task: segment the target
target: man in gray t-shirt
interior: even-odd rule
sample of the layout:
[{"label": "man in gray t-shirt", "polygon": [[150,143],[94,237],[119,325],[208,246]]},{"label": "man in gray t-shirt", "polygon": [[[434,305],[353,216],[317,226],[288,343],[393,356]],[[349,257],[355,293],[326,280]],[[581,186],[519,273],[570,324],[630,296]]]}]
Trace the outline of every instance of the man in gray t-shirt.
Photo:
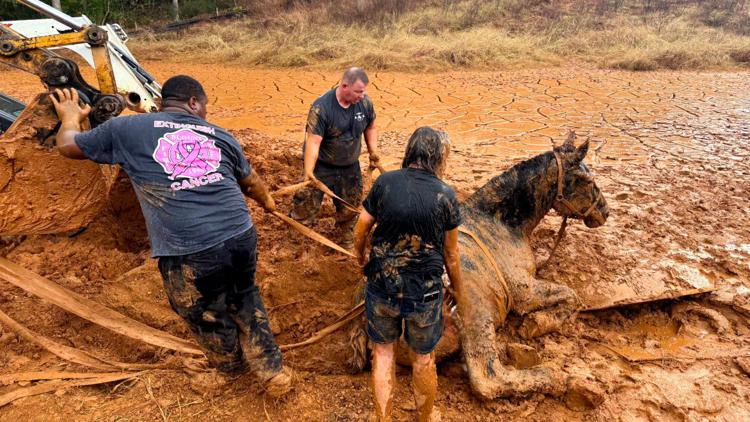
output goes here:
[{"label": "man in gray t-shirt", "polygon": [[[290,375],[282,366],[280,351],[274,340],[255,280],[257,236],[244,197],[251,197],[268,211],[275,211],[275,204],[259,176],[253,171],[237,141],[225,130],[206,122],[207,97],[200,83],[188,76],[177,76],[167,80],[162,88],[162,112],[114,118],[90,131],[83,131],[80,124],[90,110],[90,106],[79,107],[77,91],[65,89],[51,96],[61,122],[56,144],[61,155],[74,159],[88,159],[101,164],[118,164],[128,174],[143,211],[154,258],[159,258],[159,267],[171,306],[188,324],[205,351],[211,365],[224,372],[238,372],[248,366],[264,382],[269,393],[280,396],[290,389]],[[249,341],[239,341],[246,334]]]},{"label": "man in gray t-shirt", "polygon": [[[379,166],[374,106],[366,91],[369,80],[363,69],[354,67],[345,71],[339,85],[321,96],[313,102],[309,112],[305,130],[306,137],[304,148],[304,177],[306,181],[317,179],[337,195],[355,207],[360,205],[363,187],[359,161],[363,134],[368,149],[371,168]],[[293,201],[292,217],[307,224],[313,223],[320,209],[323,192],[314,188],[306,188],[296,194]],[[345,247],[351,247],[352,231],[358,213],[345,207],[339,200],[333,200],[336,207],[336,221],[340,234],[340,240]]]}]

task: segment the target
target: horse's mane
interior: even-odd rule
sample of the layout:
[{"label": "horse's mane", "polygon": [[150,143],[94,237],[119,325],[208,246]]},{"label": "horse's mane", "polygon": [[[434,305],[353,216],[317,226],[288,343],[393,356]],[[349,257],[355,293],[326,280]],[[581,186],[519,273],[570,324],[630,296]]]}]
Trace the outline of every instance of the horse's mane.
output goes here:
[{"label": "horse's mane", "polygon": [[521,226],[525,221],[535,216],[536,211],[542,204],[536,203],[539,197],[536,193],[540,188],[548,190],[550,185],[546,184],[545,172],[554,157],[552,152],[546,152],[516,164],[501,174],[492,178],[465,201],[464,206],[474,211],[498,217],[510,226],[515,227]]}]

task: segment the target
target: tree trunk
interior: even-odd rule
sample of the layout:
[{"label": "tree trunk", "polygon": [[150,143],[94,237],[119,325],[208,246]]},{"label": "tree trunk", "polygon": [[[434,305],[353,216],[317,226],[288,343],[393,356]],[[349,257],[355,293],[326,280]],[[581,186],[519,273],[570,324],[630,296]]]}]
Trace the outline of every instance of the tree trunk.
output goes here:
[{"label": "tree trunk", "polygon": [[61,1],[59,0],[52,0],[51,4],[52,4],[53,7],[59,10],[62,10],[61,3]]},{"label": "tree trunk", "polygon": [[179,0],[172,0],[172,4],[174,13],[174,17],[175,21],[178,21],[180,19],[179,12]]}]

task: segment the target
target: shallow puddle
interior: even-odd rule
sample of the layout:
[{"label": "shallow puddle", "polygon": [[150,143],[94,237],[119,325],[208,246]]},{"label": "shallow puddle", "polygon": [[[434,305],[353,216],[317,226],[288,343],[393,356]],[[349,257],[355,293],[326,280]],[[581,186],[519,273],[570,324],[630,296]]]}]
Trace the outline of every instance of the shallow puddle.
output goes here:
[{"label": "shallow puddle", "polygon": [[679,335],[679,324],[673,321],[660,325],[653,324],[643,321],[638,321],[622,334],[629,338],[643,339],[642,345],[631,345],[615,347],[613,348],[630,360],[648,360],[663,357],[685,357],[685,352],[684,348],[698,344],[698,339]]}]

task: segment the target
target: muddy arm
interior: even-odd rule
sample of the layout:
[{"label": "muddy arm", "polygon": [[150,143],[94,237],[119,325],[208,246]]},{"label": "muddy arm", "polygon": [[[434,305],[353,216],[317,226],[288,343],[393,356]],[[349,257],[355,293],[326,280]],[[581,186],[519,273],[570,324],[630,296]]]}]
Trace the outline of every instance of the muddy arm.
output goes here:
[{"label": "muddy arm", "polygon": [[257,202],[267,211],[272,212],[276,209],[274,200],[269,193],[265,185],[265,184],[255,171],[251,171],[249,175],[239,181],[240,186],[244,194]]},{"label": "muddy arm", "polygon": [[359,218],[354,229],[354,250],[360,266],[364,266],[366,261],[365,252],[365,247],[368,234],[375,223],[375,219],[367,210],[363,209],[360,214]]},{"label": "muddy arm", "polygon": [[50,97],[61,123],[61,125],[56,136],[57,147],[60,154],[68,158],[75,159],[85,159],[87,158],[75,142],[75,136],[82,132],[81,122],[86,119],[91,110],[91,106],[85,105],[82,109],[79,105],[79,98],[77,90],[65,88],[61,90],[57,89]]},{"label": "muddy arm", "polygon": [[445,233],[444,257],[446,270],[455,294],[460,297],[463,293],[463,284],[460,263],[460,254],[458,244],[458,229],[453,229]]},{"label": "muddy arm", "polygon": [[370,165],[370,168],[377,168],[380,164],[380,158],[378,148],[378,131],[375,122],[373,122],[364,130],[364,138],[368,149]]},{"label": "muddy arm", "polygon": [[304,176],[306,181],[314,179],[314,169],[319,156],[319,152],[322,141],[322,137],[308,132],[306,138],[304,156]]}]

